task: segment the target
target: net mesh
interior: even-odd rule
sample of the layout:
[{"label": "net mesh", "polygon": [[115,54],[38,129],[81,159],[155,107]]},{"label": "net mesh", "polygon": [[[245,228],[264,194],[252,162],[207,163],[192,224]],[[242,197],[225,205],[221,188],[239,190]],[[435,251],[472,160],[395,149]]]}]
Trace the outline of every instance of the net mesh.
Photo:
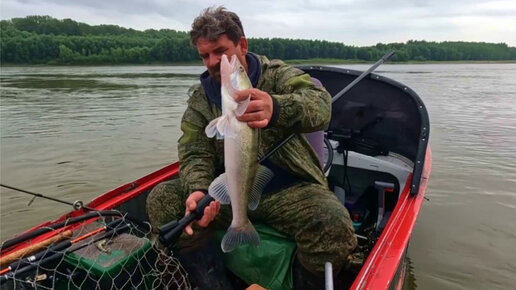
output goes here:
[{"label": "net mesh", "polygon": [[165,289],[189,289],[190,285],[185,271],[177,259],[173,255],[158,248],[152,238],[150,225],[132,222],[125,215],[116,217],[102,217],[86,223],[65,226],[59,229],[52,230],[56,235],[43,241],[33,242],[28,240],[22,250],[6,252],[10,249],[4,249],[0,260],[1,266],[1,289]]}]

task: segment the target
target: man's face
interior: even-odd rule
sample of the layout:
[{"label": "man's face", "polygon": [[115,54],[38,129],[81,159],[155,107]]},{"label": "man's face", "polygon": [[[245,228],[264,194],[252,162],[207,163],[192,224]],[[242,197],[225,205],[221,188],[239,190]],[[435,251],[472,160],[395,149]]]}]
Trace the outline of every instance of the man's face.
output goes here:
[{"label": "man's face", "polygon": [[220,82],[220,63],[222,55],[225,54],[230,58],[235,54],[247,72],[247,64],[245,58],[247,51],[247,41],[244,36],[236,45],[224,34],[219,37],[217,41],[209,41],[204,38],[198,38],[196,45],[199,54],[211,77],[213,77],[216,81]]}]

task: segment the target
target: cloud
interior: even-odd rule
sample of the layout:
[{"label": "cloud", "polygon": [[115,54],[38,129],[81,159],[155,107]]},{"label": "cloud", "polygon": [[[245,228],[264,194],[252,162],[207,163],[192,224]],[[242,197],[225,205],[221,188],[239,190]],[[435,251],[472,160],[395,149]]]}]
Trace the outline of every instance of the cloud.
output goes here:
[{"label": "cloud", "polygon": [[[248,37],[271,37],[314,39],[342,42],[351,45],[371,45],[381,42],[404,42],[411,39],[434,41],[456,40],[469,41],[503,42],[516,47],[516,2],[505,0],[496,1],[456,0],[394,0],[390,1],[376,0],[318,0],[288,1],[284,0],[244,1],[230,0],[225,2],[225,6],[238,14],[241,18]],[[206,7],[217,5],[216,1],[194,0],[75,0],[1,0],[1,19],[31,15],[48,15],[58,18],[68,18],[94,25],[101,24],[114,24],[141,30],[152,28],[169,28],[179,30],[189,30],[192,20]]]}]

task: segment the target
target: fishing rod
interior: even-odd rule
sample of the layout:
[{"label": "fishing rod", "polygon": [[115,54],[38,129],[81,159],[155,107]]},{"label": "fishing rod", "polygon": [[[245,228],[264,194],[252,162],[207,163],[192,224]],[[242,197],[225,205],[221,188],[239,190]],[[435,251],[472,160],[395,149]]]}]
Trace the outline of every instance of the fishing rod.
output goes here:
[{"label": "fishing rod", "polygon": [[63,200],[52,197],[46,196],[42,194],[29,191],[18,188],[0,183],[0,186],[6,188],[20,192],[28,194],[33,196],[28,205],[29,206],[32,204],[36,197],[38,197],[68,205],[72,206],[75,210],[85,209],[89,211],[96,211],[96,209],[84,205],[82,201],[78,200],[73,203]]},{"label": "fishing rod", "polygon": [[[35,244],[26,247],[16,251],[10,253],[6,255],[1,255],[0,264],[0,268],[4,268],[6,266],[11,264],[16,261],[41,250],[42,249],[55,244],[56,243],[60,242],[65,239],[72,237],[73,233],[72,230],[67,230],[61,232],[58,234]],[[0,275],[3,273],[0,271]]]},{"label": "fishing rod", "polygon": [[216,200],[208,194],[206,194],[197,205],[196,209],[186,216],[180,219],[179,221],[175,220],[160,227],[159,230],[159,239],[162,244],[168,248],[171,245],[175,243],[187,225],[196,220],[198,220],[203,216],[205,207],[209,205],[212,201]]},{"label": "fishing rod", "polygon": [[6,241],[0,245],[0,251],[4,251],[9,248],[13,246],[21,243],[33,238],[51,231],[56,230],[63,227],[71,225],[93,218],[97,217],[120,216],[124,216],[121,212],[113,210],[107,211],[97,211],[89,213],[60,222],[40,228],[18,236],[10,240]]},{"label": "fishing rod", "polygon": [[[92,239],[90,242],[82,244],[73,249],[69,251],[58,252],[53,254],[50,256],[42,256],[38,263],[34,263],[33,261],[29,264],[17,269],[13,272],[10,270],[3,269],[1,272],[2,276],[0,276],[0,284],[2,284],[9,279],[14,279],[18,276],[19,277],[36,268],[43,264],[53,261],[62,257],[68,253],[74,252],[87,246],[102,240],[111,238],[118,234],[124,232],[132,226],[129,224],[123,224],[122,226],[113,228],[100,237]],[[75,242],[69,241],[68,240],[69,246],[92,236],[106,229],[107,226],[104,226],[84,235],[73,240]]]},{"label": "fishing rod", "polygon": [[[54,245],[48,248],[47,250],[41,251],[33,255],[26,258],[20,259],[13,263],[9,263],[9,266],[1,270],[0,271],[0,275],[2,275],[19,268],[21,268],[34,262],[40,260],[47,258],[50,254],[54,254],[67,248],[77,243],[95,235],[104,231],[115,229],[124,221],[121,219],[117,219],[105,225],[83,235],[70,240],[64,241]],[[10,257],[2,257],[2,262],[3,262]],[[17,255],[16,251],[13,255]]]},{"label": "fishing rod", "polygon": [[[160,241],[164,246],[168,247],[176,242],[179,237],[188,224],[201,218],[204,212],[204,208],[212,201],[215,201],[210,195],[206,194],[198,204],[195,211],[179,220],[180,221],[175,220],[160,227],[159,230]],[[331,102],[334,103],[342,97],[347,92],[384,62],[394,55],[394,50],[389,51],[379,60],[368,69],[361,74],[333,97]],[[261,164],[278,150],[292,139],[296,133],[292,133],[257,161]]]}]

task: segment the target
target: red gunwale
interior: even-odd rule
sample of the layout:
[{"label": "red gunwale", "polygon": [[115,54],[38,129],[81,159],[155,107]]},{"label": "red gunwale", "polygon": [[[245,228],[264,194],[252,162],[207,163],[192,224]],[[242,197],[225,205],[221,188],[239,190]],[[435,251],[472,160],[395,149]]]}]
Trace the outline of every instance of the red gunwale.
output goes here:
[{"label": "red gunwale", "polygon": [[399,200],[386,226],[368,257],[350,289],[385,289],[389,288],[391,284],[406,249],[420,209],[427,187],[432,164],[431,152],[430,147],[427,147],[423,172],[419,189],[417,194],[413,196],[410,195],[411,173],[402,192]]}]

